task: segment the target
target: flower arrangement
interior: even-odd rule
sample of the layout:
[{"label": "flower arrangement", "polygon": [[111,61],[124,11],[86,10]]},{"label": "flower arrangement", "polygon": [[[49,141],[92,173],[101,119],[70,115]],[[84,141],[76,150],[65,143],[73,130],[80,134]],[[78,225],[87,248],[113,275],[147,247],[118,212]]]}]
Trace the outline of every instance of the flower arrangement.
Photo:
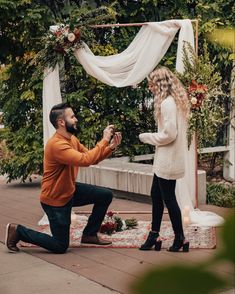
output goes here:
[{"label": "flower arrangement", "polygon": [[200,109],[201,106],[202,108],[203,101],[205,98],[208,91],[207,86],[202,84],[199,84],[194,80],[193,79],[189,87],[188,88],[188,93],[192,111]]},{"label": "flower arrangement", "polygon": [[52,29],[45,34],[41,41],[44,46],[37,54],[33,60],[31,64],[36,64],[41,72],[42,72],[44,68],[48,67],[53,69],[57,63],[64,61],[65,56],[69,57],[73,55],[73,51],[82,47],[85,42],[89,46],[95,43],[96,36],[92,25],[101,24],[107,21],[111,22],[115,20],[116,14],[112,8],[112,6],[108,7],[102,6],[92,10],[84,7],[78,10],[73,12],[73,16],[70,17],[69,22],[67,21],[63,24],[58,24],[52,27]]},{"label": "flower arrangement", "polygon": [[112,233],[130,229],[137,227],[138,223],[136,219],[134,218],[123,220],[122,220],[120,216],[114,214],[114,212],[110,211],[106,213],[106,215],[102,224],[101,223],[100,232],[109,235],[114,234]]},{"label": "flower arrangement", "polygon": [[61,54],[65,54],[69,52],[69,50],[79,49],[82,45],[81,37],[81,33],[80,29],[76,28],[75,27],[72,31],[69,25],[59,24],[54,31],[50,31],[48,37],[53,44],[54,42],[54,50]]},{"label": "flower arrangement", "polygon": [[216,70],[216,64],[213,64],[210,60],[206,42],[203,48],[203,55],[197,56],[189,43],[185,42],[183,50],[184,74],[178,74],[178,76],[184,86],[187,89],[190,107],[187,136],[188,136],[188,146],[190,146],[194,134],[196,135],[197,143],[197,147],[200,148],[215,144],[219,128],[223,125],[226,119],[225,108],[225,102],[226,96],[222,90],[221,76]]}]

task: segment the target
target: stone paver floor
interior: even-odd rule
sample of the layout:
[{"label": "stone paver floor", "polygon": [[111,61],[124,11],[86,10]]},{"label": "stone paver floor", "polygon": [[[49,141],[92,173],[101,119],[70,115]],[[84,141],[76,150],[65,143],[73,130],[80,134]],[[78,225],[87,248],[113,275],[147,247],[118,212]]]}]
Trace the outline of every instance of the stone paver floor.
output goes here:
[{"label": "stone paver floor", "polygon": [[[138,280],[139,276],[148,269],[154,266],[159,266],[175,263],[180,264],[197,264],[212,257],[218,249],[197,249],[191,250],[188,254],[178,253],[171,253],[164,250],[160,252],[151,251],[145,252],[134,249],[88,248],[71,248],[66,254],[60,255],[50,253],[40,248],[23,248],[24,260],[30,255],[48,263],[54,265],[74,274],[79,278],[83,277],[88,280],[103,286],[107,289],[127,294],[131,293],[130,289],[130,285]],[[32,183],[21,184],[17,182],[6,184],[4,178],[0,178],[0,242],[4,243],[5,231],[5,227],[8,222],[20,223],[33,228],[37,228],[37,223],[43,214],[38,198],[40,191],[40,184],[36,181]],[[109,208],[118,211],[151,211],[151,206],[150,204],[115,198]],[[234,276],[234,269],[228,264],[224,263],[212,269],[220,275],[230,278]],[[224,217],[231,211],[228,209],[204,205],[200,209],[213,211]],[[142,220],[150,220],[152,214],[141,214],[133,216]],[[84,211],[91,210],[90,206],[79,208],[79,211]],[[57,294],[65,292],[57,288]],[[78,293],[94,293],[92,289],[91,292],[77,292]],[[122,215],[123,219],[131,215]],[[217,248],[221,246],[219,238]],[[75,292],[65,290],[67,294]],[[14,280],[9,280],[8,283],[14,283]],[[221,229],[217,229],[218,236]],[[31,293],[45,293],[39,291]],[[1,254],[3,245],[0,248]],[[164,218],[168,218],[167,213]],[[17,294],[22,294],[18,291]],[[49,294],[54,292],[47,292]],[[106,293],[104,289],[103,293]]]}]

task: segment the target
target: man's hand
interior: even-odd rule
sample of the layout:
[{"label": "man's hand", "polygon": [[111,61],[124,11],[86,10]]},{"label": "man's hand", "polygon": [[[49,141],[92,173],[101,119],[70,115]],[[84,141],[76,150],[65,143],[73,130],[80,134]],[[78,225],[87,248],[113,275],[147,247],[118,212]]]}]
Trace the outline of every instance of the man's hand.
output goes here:
[{"label": "man's hand", "polygon": [[118,145],[120,145],[122,139],[122,135],[121,132],[115,132],[115,133],[109,145],[112,150],[115,150]]},{"label": "man's hand", "polygon": [[103,134],[103,139],[104,139],[109,142],[110,142],[110,140],[114,132],[114,125],[109,125],[104,129]]}]

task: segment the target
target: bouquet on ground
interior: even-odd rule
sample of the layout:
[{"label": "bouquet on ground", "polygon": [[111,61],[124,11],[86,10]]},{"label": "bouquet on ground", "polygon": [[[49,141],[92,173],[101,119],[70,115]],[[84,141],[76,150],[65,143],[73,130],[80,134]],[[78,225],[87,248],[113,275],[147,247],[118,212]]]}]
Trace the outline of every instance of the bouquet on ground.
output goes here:
[{"label": "bouquet on ground", "polygon": [[137,227],[138,225],[138,223],[136,219],[134,218],[123,220],[121,218],[118,214],[114,215],[116,214],[112,211],[108,211],[106,215],[102,224],[100,228],[100,232],[105,234],[110,235],[116,232],[132,229]]}]

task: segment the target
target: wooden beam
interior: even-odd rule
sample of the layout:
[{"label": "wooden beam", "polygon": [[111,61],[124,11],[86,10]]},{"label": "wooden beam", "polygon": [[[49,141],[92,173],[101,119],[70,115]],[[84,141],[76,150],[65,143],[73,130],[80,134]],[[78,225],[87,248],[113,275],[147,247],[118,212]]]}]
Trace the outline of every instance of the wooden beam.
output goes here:
[{"label": "wooden beam", "polygon": [[[91,27],[95,28],[99,28],[116,27],[126,27],[141,26],[146,25],[150,22],[145,22],[141,23],[121,23],[109,24],[93,25]],[[198,24],[198,20],[196,19],[191,20],[192,23],[194,23]]]},{"label": "wooden beam", "polygon": [[[149,24],[147,23],[149,22],[144,22],[142,23],[123,23],[107,24],[93,25],[90,27],[95,28],[100,28],[117,27],[132,27],[136,26],[137,27],[145,25]],[[195,52],[197,56],[198,54],[198,43],[199,27],[199,23],[198,19],[192,19],[191,22],[194,23],[195,23]]]}]

